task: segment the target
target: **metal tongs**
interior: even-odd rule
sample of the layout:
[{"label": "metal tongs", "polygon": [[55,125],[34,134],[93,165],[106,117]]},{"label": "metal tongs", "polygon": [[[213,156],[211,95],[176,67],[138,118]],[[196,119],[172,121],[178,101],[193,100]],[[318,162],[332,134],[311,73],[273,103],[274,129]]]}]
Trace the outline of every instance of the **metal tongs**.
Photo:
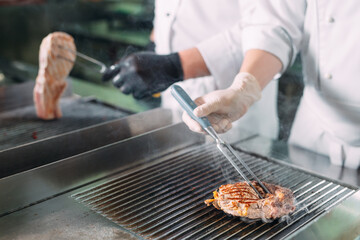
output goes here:
[{"label": "metal tongs", "polygon": [[[120,64],[114,64],[109,67],[108,67],[102,62],[84,54],[61,45],[58,45],[58,47],[67,51],[75,55],[80,58],[86,62],[86,64],[83,63],[78,61],[76,63],[90,70],[93,71],[103,74],[103,80],[103,81],[107,81],[105,79],[110,79],[110,77],[107,77],[110,71],[113,75],[114,73],[116,74],[120,72],[121,68]],[[57,56],[57,57],[73,63],[75,64],[75,62],[72,60],[60,55]],[[157,98],[161,96],[161,94],[159,93],[155,93],[151,95],[155,98]]]},{"label": "metal tongs", "polygon": [[171,88],[171,92],[173,96],[178,102],[181,106],[190,116],[192,118],[199,123],[202,127],[216,142],[217,147],[220,151],[232,165],[245,181],[250,185],[262,200],[263,198],[262,196],[234,161],[231,155],[233,155],[250,174],[264,190],[267,193],[271,193],[266,187],[257,177],[251,170],[247,165],[238,155],[234,149],[228,143],[221,139],[211,125],[208,119],[205,117],[200,118],[194,115],[193,110],[198,106],[191,99],[188,95],[181,87],[177,85],[173,85]]},{"label": "metal tongs", "polygon": [[[87,63],[88,64],[77,63],[84,67],[92,71],[98,72],[101,73],[105,73],[108,69],[113,68],[116,66],[114,65],[110,66],[109,68],[103,63],[93,58],[81,53],[77,51],[75,51],[67,47],[60,45],[58,45],[58,47],[67,51],[86,61]],[[63,56],[60,55],[56,57],[58,57],[70,62],[75,63],[74,61]],[[90,66],[92,64],[96,66],[96,68]]]}]

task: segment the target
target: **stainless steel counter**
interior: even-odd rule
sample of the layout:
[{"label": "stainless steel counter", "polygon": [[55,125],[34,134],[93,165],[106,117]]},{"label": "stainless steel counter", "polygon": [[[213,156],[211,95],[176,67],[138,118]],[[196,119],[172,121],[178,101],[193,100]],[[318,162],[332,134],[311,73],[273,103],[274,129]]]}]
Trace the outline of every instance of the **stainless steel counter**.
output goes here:
[{"label": "stainless steel counter", "polygon": [[[110,144],[81,154],[34,169],[8,177],[0,179],[0,239],[138,239],[138,237],[101,216],[84,206],[74,201],[70,196],[84,186],[89,187],[105,182],[108,177],[122,171],[126,172],[129,167],[146,168],[146,162],[154,156],[160,156],[171,153],[175,149],[190,146],[196,142],[206,141],[204,137],[190,132],[183,124],[166,129],[167,135],[162,135],[162,128],[147,134],[141,135]],[[232,142],[235,147],[262,155],[288,164],[295,165],[321,175],[352,185],[359,185],[359,173],[354,170],[342,170],[336,166],[332,166],[327,158],[301,149],[289,147],[283,143],[270,140],[242,130],[240,135],[225,136]],[[290,238],[301,239],[337,239],[341,238],[352,239],[360,234],[360,207],[359,209],[360,195],[359,191],[310,224],[302,228]],[[141,160],[142,164],[137,165],[137,160]],[[139,155],[133,153],[144,153]]]},{"label": "stainless steel counter", "polygon": [[68,194],[65,194],[27,208],[4,217],[0,218],[0,239],[24,239],[28,240],[51,239],[112,239],[125,239],[132,240],[139,239],[110,221],[95,213],[91,210],[79,204],[74,204],[74,200],[70,198]]},{"label": "stainless steel counter", "polygon": [[[243,150],[251,152],[274,159],[280,160],[287,163],[310,171],[348,184],[360,187],[360,169],[354,169],[344,168],[331,164],[330,159],[326,156],[322,155],[294,146],[289,145],[283,142],[271,140],[267,138],[256,135],[246,141],[243,141],[234,145]],[[236,138],[233,133],[231,138]]]}]

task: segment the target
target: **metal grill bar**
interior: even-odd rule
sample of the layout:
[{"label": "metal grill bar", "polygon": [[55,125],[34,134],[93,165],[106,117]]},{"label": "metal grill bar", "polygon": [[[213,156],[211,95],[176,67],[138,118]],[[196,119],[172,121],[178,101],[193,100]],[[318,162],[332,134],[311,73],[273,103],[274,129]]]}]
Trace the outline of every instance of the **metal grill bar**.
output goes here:
[{"label": "metal grill bar", "polygon": [[[201,206],[203,207],[202,203]],[[178,205],[177,208],[179,208]],[[146,223],[149,224],[151,223]],[[178,217],[177,215],[176,217]],[[162,218],[162,220],[163,220],[163,219]],[[159,224],[159,223],[158,222],[158,224]]]},{"label": "metal grill bar", "polygon": [[291,221],[275,221],[267,223],[259,222],[243,222],[240,218],[230,217],[212,207],[206,207],[203,201],[211,196],[211,192],[221,185],[229,182],[242,180],[229,163],[218,153],[213,144],[205,144],[185,149],[170,156],[159,157],[151,166],[135,168],[107,182],[73,195],[75,199],[120,225],[146,239],[257,239],[267,239],[283,237],[287,236],[355,192],[350,188],[296,169],[239,152],[239,154],[261,180],[289,188],[293,191],[297,201],[297,210],[290,215]]},{"label": "metal grill bar", "polygon": [[[118,199],[126,201],[128,199],[134,200],[134,196],[135,197],[147,192],[148,187],[154,187],[153,184],[158,184],[154,186],[162,185],[162,184],[166,179],[168,186],[176,180],[177,175],[172,176],[173,173],[183,174],[191,168],[187,166],[188,162],[183,162],[179,164],[174,163],[174,168],[170,171],[169,171],[164,175],[160,174],[160,173],[148,178],[139,179],[138,185],[132,184],[128,185],[124,188],[120,185],[110,189],[104,194],[99,194],[86,200],[85,202],[92,205],[100,210],[103,210],[102,206],[104,203],[111,202],[111,204],[118,203],[113,201]],[[126,198],[122,197],[126,194]]]},{"label": "metal grill bar", "polygon": [[[188,236],[184,239],[198,238],[198,236],[195,236],[193,232],[192,231],[191,235]],[[243,230],[251,225],[252,224],[248,224],[247,226],[242,229]],[[296,192],[300,189],[302,188],[300,186],[300,188],[294,191],[295,192]],[[285,186],[288,187],[294,187],[292,186]],[[231,221],[235,220],[233,219],[229,220]],[[264,179],[265,181],[267,180],[265,179]],[[201,237],[200,235],[199,237]]]},{"label": "metal grill bar", "polygon": [[[331,197],[324,201],[322,205],[319,205],[315,208],[310,211],[310,213],[314,212],[315,214],[311,217],[307,217],[306,213],[299,217],[298,218],[303,220],[303,223],[298,225],[292,232],[296,230],[308,223],[315,218],[323,213],[325,209],[322,207],[327,203],[331,203],[332,206],[340,202],[355,192],[354,190],[343,189],[339,192],[337,192],[335,196]],[[277,230],[277,231],[271,234],[266,238],[268,239],[272,236],[278,235],[290,226],[280,226],[280,224],[273,228]],[[261,234],[256,237],[259,237],[264,234],[269,232],[269,231],[273,229],[270,229]],[[350,191],[345,194],[343,194],[347,191]],[[291,233],[286,233],[287,236]],[[341,197],[338,196],[342,195],[341,196]]]},{"label": "metal grill bar", "polygon": [[[153,176],[154,172],[159,170],[163,170],[172,166],[171,164],[177,164],[177,161],[182,159],[191,161],[191,157],[198,157],[201,150],[209,151],[214,150],[208,146],[203,149],[198,149],[198,147],[194,147],[180,152],[175,156],[171,158],[167,156],[158,159],[160,163],[153,164],[152,166],[135,170],[124,176],[122,176],[110,181],[106,184],[95,187],[73,195],[76,200],[87,199],[96,193],[104,193],[106,189],[110,189],[112,186],[116,186],[118,184],[125,184],[129,185],[130,181],[139,180],[139,177]],[[168,164],[164,165],[163,161],[166,160]]]},{"label": "metal grill bar", "polygon": [[[220,183],[215,183],[215,185],[218,184]],[[171,199],[168,201],[173,201]],[[204,193],[207,194],[207,192]],[[176,207],[179,208],[179,206]],[[207,184],[209,183],[204,183]],[[147,224],[149,224],[148,222]],[[230,167],[230,166],[229,165],[229,167]],[[200,186],[199,185],[199,187],[200,187]],[[150,216],[149,217],[150,219]]]},{"label": "metal grill bar", "polygon": [[[260,225],[252,230],[253,231],[250,231],[244,235],[241,235],[241,237],[238,237],[235,233],[235,235],[228,238],[228,239],[232,238],[243,239],[248,236],[252,234],[258,230],[266,224],[262,224]],[[298,213],[303,211],[305,207],[304,207],[300,209],[299,209],[293,214],[291,215],[294,216]],[[321,191],[329,186],[330,185],[332,185],[332,183],[330,183],[327,185],[322,188],[321,187]],[[320,192],[320,191],[318,191],[313,194],[311,195],[313,195]],[[270,227],[267,231],[271,229],[273,227]],[[295,193],[295,196],[296,197],[299,197],[297,196],[296,195]],[[297,205],[299,205],[298,203]],[[280,222],[279,224],[281,224]],[[276,224],[275,226],[277,226]],[[266,232],[265,230],[264,232]]]},{"label": "metal grill bar", "polygon": [[[204,237],[204,233],[203,235],[199,230],[199,233],[195,233],[194,235],[193,231],[190,236],[189,234],[189,236],[184,239],[187,239],[196,238],[197,239],[199,235],[203,237]],[[199,229],[203,232],[207,232],[203,230],[205,229]],[[249,223],[248,227],[250,225]],[[202,234],[199,234],[200,233]]]},{"label": "metal grill bar", "polygon": [[[87,201],[88,204],[91,204],[95,206],[96,208],[96,204],[94,202],[90,202],[90,203]],[[99,210],[105,214],[107,212],[101,211],[104,209],[98,208],[98,210]],[[201,170],[198,170],[196,173],[196,175],[199,175],[197,174],[201,172]],[[168,185],[172,183],[173,182],[169,182],[168,180],[167,184]],[[88,199],[86,200],[92,200],[90,199],[92,198]],[[177,177],[176,175],[175,177]],[[167,179],[169,180],[171,179]],[[179,180],[178,178],[177,180]]]},{"label": "metal grill bar", "polygon": [[195,147],[193,150],[194,152],[191,151],[192,149],[178,153],[174,158],[166,159],[167,157],[160,158],[160,160],[167,160],[167,164],[165,165],[161,162],[148,167],[145,169],[143,168],[132,172],[125,176],[119,177],[114,180],[108,182],[107,184],[98,186],[73,195],[76,200],[80,201],[84,198],[87,202],[93,196],[106,193],[108,189],[112,189],[113,186],[117,186],[119,184],[125,184],[129,185],[132,182],[137,180],[141,177],[153,176],[155,170],[162,170],[172,165],[170,164],[176,163],[177,160],[181,159],[179,155],[183,156],[184,158],[193,154],[193,156],[199,156],[197,151]]},{"label": "metal grill bar", "polygon": [[[304,184],[300,184],[307,180],[305,176],[305,174],[299,176],[297,176],[296,181],[290,181],[296,183],[292,185],[289,184],[285,186],[284,179],[281,180],[280,179],[279,184],[286,187],[294,187],[294,188],[299,185],[300,185],[294,192],[294,194],[300,190],[300,189],[305,187],[311,184],[311,182],[308,182]],[[215,229],[212,231],[205,234],[201,237],[199,239],[219,238],[221,237],[219,236],[225,232],[220,232],[216,235],[212,233],[216,230],[218,229]],[[233,224],[234,226],[227,229],[227,231],[230,231],[233,227],[237,226]],[[227,221],[230,223],[232,220]],[[211,237],[208,235],[212,234],[212,236]],[[284,185],[281,184],[284,183]]]}]

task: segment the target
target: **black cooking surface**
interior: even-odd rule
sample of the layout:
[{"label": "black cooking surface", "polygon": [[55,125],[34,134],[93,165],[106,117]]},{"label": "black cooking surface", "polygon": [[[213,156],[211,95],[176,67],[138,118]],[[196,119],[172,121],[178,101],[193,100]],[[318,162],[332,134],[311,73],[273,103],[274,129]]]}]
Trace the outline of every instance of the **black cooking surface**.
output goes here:
[{"label": "black cooking surface", "polygon": [[236,217],[231,217],[212,207],[207,207],[203,201],[212,197],[212,192],[221,185],[242,180],[230,164],[217,150],[214,144],[206,144],[188,148],[164,157],[155,159],[153,164],[123,172],[102,184],[87,189],[72,196],[73,198],[138,236],[147,239],[254,239],[283,238],[288,236],[330,209],[355,192],[352,188],[340,184],[279,163],[242,152],[239,152],[240,157],[248,164],[261,181],[280,185],[292,189],[297,202],[297,209],[288,219],[278,220],[266,223],[261,221],[249,222]]},{"label": "black cooking surface", "polygon": [[129,112],[119,110],[97,102],[89,101],[79,98],[65,98],[60,100],[60,103],[63,116],[59,119],[47,121],[39,119],[36,115],[35,108],[34,106],[29,106],[6,112],[0,114],[0,151],[3,150],[21,145],[61,134],[111,120],[120,118],[129,115]]}]

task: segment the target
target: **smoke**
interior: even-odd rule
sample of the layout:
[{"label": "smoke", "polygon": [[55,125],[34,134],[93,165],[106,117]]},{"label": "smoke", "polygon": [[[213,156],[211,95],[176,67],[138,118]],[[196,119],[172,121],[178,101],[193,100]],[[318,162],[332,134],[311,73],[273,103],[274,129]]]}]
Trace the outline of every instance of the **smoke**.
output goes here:
[{"label": "smoke", "polygon": [[239,181],[239,179],[235,179],[232,175],[234,174],[234,170],[231,168],[229,168],[229,164],[228,166],[227,162],[222,162],[218,165],[220,165],[220,168],[223,176],[227,183],[234,183]]}]

